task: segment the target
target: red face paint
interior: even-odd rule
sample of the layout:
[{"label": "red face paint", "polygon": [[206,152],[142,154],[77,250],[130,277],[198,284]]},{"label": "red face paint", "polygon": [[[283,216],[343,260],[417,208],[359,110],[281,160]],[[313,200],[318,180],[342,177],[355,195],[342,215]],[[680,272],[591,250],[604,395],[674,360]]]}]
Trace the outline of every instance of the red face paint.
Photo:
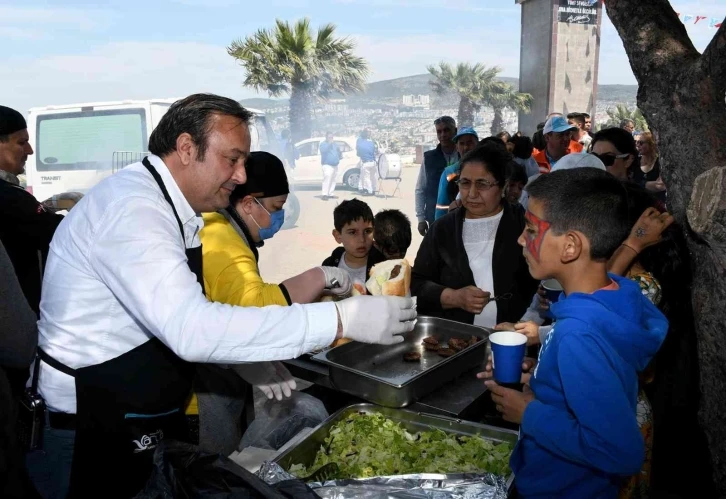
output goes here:
[{"label": "red face paint", "polygon": [[526,248],[530,255],[538,262],[540,261],[540,251],[545,235],[551,226],[550,222],[540,219],[530,211],[526,211],[525,218],[536,230],[534,234],[528,230],[525,231],[526,237]]}]

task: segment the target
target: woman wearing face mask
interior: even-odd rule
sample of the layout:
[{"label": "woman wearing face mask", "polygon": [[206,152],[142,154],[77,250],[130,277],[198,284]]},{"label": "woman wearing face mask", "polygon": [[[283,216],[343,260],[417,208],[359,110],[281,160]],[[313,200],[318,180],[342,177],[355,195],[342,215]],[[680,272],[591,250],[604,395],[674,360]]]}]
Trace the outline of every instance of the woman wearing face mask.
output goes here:
[{"label": "woman wearing face mask", "polygon": [[[204,214],[204,227],[200,233],[203,255],[203,273],[207,297],[213,301],[235,305],[261,307],[271,305],[287,306],[293,303],[308,303],[318,300],[325,291],[338,295],[350,294],[353,286],[348,273],[337,268],[317,267],[277,284],[267,284],[261,278],[258,266],[258,249],[282,227],[284,220],[284,205],[290,191],[282,162],[274,155],[264,152],[252,152],[246,163],[247,183],[236,186],[230,197],[230,206],[217,212]],[[311,396],[293,391],[296,387],[293,377],[279,361],[234,365],[229,369],[212,365],[198,365],[195,392],[187,408],[187,415],[199,418],[199,445],[206,450],[227,455],[238,448],[250,446],[277,449],[304,427],[313,427],[328,416],[323,404]],[[242,412],[251,399],[244,400],[247,383],[262,390],[269,400],[261,414],[255,414],[255,420],[244,433],[240,423]]]}]

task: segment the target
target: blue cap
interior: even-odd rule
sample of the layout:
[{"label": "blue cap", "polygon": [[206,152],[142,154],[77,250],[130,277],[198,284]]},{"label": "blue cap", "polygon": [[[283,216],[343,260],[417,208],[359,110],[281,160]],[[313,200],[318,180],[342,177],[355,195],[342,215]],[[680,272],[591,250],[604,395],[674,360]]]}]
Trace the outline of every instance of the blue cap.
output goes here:
[{"label": "blue cap", "polygon": [[458,132],[452,140],[454,141],[452,142],[457,142],[458,138],[464,135],[473,135],[478,141],[478,135],[476,131],[471,127],[463,127],[459,128]]},{"label": "blue cap", "polygon": [[559,133],[577,129],[576,125],[569,124],[566,119],[562,116],[554,116],[549,118],[544,126],[543,133],[546,134],[551,132],[555,132]]}]

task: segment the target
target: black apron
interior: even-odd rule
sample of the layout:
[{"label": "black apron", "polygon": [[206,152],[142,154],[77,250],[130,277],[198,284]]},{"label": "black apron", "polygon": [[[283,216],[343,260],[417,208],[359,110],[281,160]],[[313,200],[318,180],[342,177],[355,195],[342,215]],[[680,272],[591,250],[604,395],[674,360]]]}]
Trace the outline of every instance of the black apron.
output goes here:
[{"label": "black apron", "polygon": [[[77,411],[75,444],[69,493],[69,497],[132,497],[143,488],[152,471],[154,450],[163,439],[188,441],[188,427],[183,409],[191,394],[196,365],[182,360],[155,337],[145,343],[118,357],[100,364],[77,369],[70,369],[44,354],[42,358],[53,367],[75,377]],[[185,249],[189,267],[204,290],[202,267],[202,247]],[[183,226],[162,179],[146,157],[143,163],[155,180],[174,213],[184,241]]]}]

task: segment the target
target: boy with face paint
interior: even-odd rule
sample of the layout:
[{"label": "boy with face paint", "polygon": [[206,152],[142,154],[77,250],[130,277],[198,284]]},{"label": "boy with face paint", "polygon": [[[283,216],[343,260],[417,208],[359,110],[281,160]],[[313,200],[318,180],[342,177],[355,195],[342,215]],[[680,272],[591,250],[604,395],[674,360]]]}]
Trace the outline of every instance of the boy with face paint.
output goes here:
[{"label": "boy with face paint", "polygon": [[530,197],[524,230],[519,239],[532,276],[537,279],[555,278],[563,285],[563,296],[550,307],[556,322],[545,338],[536,365],[523,375],[524,391],[520,392],[502,387],[492,381],[486,382],[497,408],[506,420],[520,423],[520,439],[510,460],[520,497],[616,497],[620,486],[627,477],[639,472],[645,455],[644,443],[636,420],[638,373],[643,371],[660,347],[668,328],[668,321],[631,280],[607,273],[607,260],[630,232],[626,192],[614,177],[593,167],[544,174],[527,187]]}]

